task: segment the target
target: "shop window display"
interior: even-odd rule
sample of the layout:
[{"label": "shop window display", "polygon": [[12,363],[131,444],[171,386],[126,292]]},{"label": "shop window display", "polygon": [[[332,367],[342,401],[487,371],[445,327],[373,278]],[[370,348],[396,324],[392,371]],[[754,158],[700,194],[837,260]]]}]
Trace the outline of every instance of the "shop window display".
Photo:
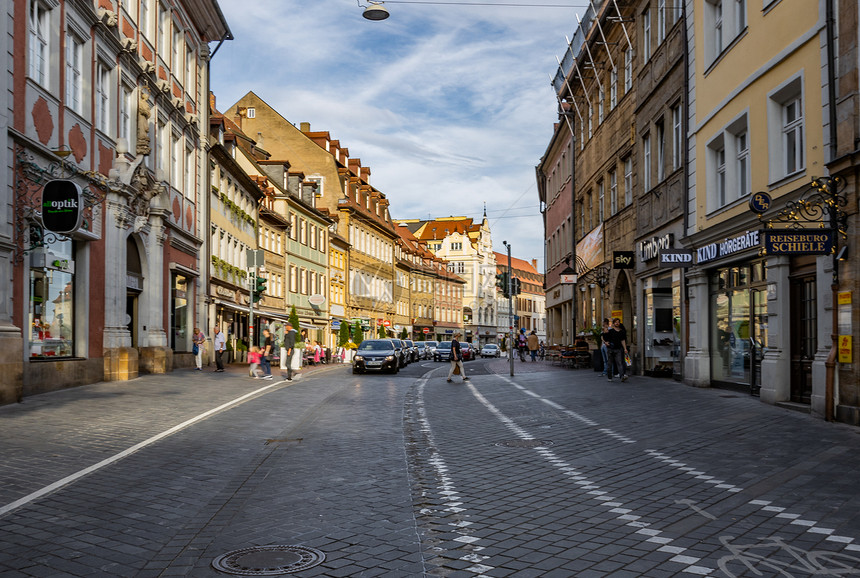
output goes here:
[{"label": "shop window display", "polygon": [[73,243],[70,239],[49,244],[44,249],[42,266],[30,269],[30,290],[29,323],[30,327],[29,346],[30,358],[53,358],[72,357],[74,353],[74,276]]}]

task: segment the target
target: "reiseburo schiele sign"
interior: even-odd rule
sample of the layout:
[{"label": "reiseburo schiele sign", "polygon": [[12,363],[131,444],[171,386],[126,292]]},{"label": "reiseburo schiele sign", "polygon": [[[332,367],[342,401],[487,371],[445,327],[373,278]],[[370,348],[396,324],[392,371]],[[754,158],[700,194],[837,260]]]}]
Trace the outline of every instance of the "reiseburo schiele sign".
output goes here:
[{"label": "reiseburo schiele sign", "polygon": [[833,251],[834,239],[834,231],[827,229],[797,229],[793,230],[769,230],[763,231],[763,243],[767,254],[797,255],[810,254],[829,254]]}]

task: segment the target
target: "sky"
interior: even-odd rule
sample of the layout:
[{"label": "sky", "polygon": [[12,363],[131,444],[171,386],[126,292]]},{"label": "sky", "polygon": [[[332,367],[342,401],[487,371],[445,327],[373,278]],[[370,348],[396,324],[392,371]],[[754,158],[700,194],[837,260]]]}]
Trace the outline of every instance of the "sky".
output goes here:
[{"label": "sky", "polygon": [[507,253],[502,241],[510,243],[513,257],[538,261],[538,271],[543,273],[543,225],[534,172],[549,144],[557,118],[557,103],[550,81],[577,26],[576,13],[583,13],[588,0],[459,0],[385,2],[391,18],[374,22],[361,17],[366,0],[243,0],[220,0],[220,5],[235,40],[223,42],[211,62],[211,85],[221,112],[252,90],[295,125],[309,121],[312,130],[328,132],[371,170],[370,184],[389,198],[392,219],[426,219],[461,215],[481,221],[485,204],[495,251]]}]

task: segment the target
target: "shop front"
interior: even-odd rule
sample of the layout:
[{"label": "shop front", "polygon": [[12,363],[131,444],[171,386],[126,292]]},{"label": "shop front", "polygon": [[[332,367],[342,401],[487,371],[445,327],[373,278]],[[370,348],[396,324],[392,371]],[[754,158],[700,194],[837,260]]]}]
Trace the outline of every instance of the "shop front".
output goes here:
[{"label": "shop front", "polygon": [[638,242],[636,254],[636,273],[639,302],[636,309],[642,311],[641,336],[641,365],[643,374],[647,376],[672,378],[680,380],[682,376],[682,304],[681,299],[683,274],[692,258],[692,251],[675,248],[675,233],[664,231]]}]

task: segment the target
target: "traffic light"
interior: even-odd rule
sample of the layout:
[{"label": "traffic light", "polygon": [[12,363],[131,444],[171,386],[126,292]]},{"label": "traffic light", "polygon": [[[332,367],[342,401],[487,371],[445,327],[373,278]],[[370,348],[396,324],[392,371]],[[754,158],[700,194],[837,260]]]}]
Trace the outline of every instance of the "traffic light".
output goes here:
[{"label": "traffic light", "polygon": [[258,302],[262,297],[262,293],[265,293],[266,287],[267,279],[263,277],[257,276],[255,280],[255,286],[253,292],[253,302]]},{"label": "traffic light", "polygon": [[519,295],[521,292],[521,283],[519,278],[513,277],[511,280],[511,293],[514,295]]},{"label": "traffic light", "polygon": [[501,290],[503,294],[506,298],[510,296],[509,291],[508,273],[504,272],[496,275],[496,286]]}]

